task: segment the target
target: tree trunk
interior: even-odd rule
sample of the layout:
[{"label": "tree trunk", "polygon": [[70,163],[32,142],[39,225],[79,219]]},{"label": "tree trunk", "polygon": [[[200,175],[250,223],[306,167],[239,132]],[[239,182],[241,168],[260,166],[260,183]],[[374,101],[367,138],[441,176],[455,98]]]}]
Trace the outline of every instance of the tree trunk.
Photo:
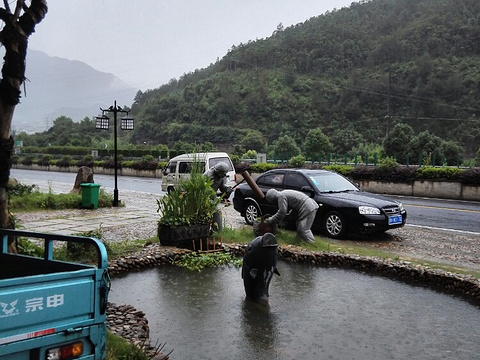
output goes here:
[{"label": "tree trunk", "polygon": [[36,26],[45,16],[47,12],[47,0],[31,0],[29,7],[24,0],[17,0],[15,9],[12,13],[8,2],[4,1],[4,8],[0,8],[0,19],[4,22],[4,26],[0,33],[0,42],[5,49],[4,63],[2,69],[2,78],[0,82],[0,228],[8,228],[12,226],[9,221],[8,198],[7,189],[11,166],[14,141],[10,134],[11,125],[15,107],[19,103],[21,93],[20,89],[25,77],[25,66],[28,42],[28,38],[34,31]]}]

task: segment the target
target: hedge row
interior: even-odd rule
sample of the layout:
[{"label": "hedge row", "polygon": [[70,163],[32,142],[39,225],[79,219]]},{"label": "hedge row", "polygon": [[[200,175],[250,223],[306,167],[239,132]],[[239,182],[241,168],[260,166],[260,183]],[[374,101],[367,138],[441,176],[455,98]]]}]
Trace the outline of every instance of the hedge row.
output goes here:
[{"label": "hedge row", "polygon": [[[374,180],[407,183],[417,180],[444,181],[452,181],[470,185],[480,185],[480,168],[471,168],[465,169],[454,167],[429,167],[407,166],[372,166],[360,165],[356,166],[346,165],[334,165],[306,164],[301,167],[314,168],[321,168],[337,172],[347,177],[357,180]],[[30,165],[35,164],[43,166],[54,165],[61,167],[79,166],[114,168],[114,161],[110,158],[100,161],[95,161],[87,157],[82,160],[73,160],[66,158],[59,160],[51,160],[48,156],[44,156],[41,160],[34,160],[30,158],[14,159],[14,163],[18,163],[24,165]],[[166,162],[154,160],[151,156],[146,156],[140,160],[118,161],[119,168],[130,168],[138,170],[151,170],[162,169],[166,166]],[[241,173],[245,168],[250,172],[261,173],[272,169],[293,167],[287,164],[277,164],[267,163],[251,164],[240,162],[236,163],[237,172]]]},{"label": "hedge row", "polygon": [[[45,147],[27,146],[21,148],[22,154],[25,155],[29,155],[35,157],[41,157],[46,154],[57,156],[59,154],[72,156],[80,158],[80,157],[89,156],[92,154],[92,147],[68,146],[55,146]],[[127,158],[140,158],[144,156],[150,155],[156,159],[167,159],[185,153],[185,151],[169,150],[141,149],[117,149],[117,156]],[[114,157],[114,149],[100,149],[94,151],[97,151],[99,157]]]},{"label": "hedge row", "polygon": [[[402,183],[409,183],[416,180],[445,181],[460,182],[466,185],[480,185],[480,167],[464,169],[455,167],[437,167],[399,166],[375,166],[359,165],[355,166],[347,165],[322,165],[316,164],[312,165],[306,164],[301,167],[310,168],[321,168],[337,172],[349,178],[357,180],[369,180],[388,181]],[[275,168],[279,168],[283,167],[287,168],[292,166],[282,164],[278,165],[262,163],[264,164],[253,164],[248,166],[249,170],[255,172],[263,172]],[[245,168],[244,164],[241,168]]]}]

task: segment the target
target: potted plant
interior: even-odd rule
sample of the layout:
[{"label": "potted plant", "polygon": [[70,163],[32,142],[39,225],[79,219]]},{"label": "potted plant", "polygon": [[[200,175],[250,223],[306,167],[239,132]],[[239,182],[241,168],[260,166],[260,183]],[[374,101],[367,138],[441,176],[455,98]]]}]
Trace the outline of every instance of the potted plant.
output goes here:
[{"label": "potted plant", "polygon": [[220,200],[212,188],[212,181],[196,171],[194,166],[194,170],[189,178],[181,182],[179,186],[157,201],[158,211],[161,215],[158,225],[158,236],[159,240],[162,245],[171,245],[183,247],[188,247],[197,240],[207,240],[211,233],[212,229],[213,218]]}]

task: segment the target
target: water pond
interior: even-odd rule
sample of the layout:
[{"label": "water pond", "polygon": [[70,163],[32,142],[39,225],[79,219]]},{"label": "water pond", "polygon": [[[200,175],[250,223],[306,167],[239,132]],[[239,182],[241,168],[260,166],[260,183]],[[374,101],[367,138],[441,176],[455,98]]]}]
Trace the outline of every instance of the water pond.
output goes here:
[{"label": "water pond", "polygon": [[459,298],[384,278],[353,271],[279,262],[280,277],[274,276],[270,288],[270,301],[268,306],[260,306],[246,300],[239,268],[222,267],[193,272],[172,265],[154,268],[113,279],[109,300],[114,303],[127,303],[145,312],[149,322],[151,342],[167,343],[164,352],[174,350],[169,359],[252,359],[272,360],[295,359],[422,359],[443,359],[470,360],[478,357],[480,350],[480,309]]}]

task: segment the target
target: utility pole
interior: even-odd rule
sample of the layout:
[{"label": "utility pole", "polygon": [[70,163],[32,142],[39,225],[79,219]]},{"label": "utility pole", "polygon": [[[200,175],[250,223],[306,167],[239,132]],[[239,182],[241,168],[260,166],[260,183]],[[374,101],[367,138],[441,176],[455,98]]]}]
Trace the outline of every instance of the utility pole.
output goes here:
[{"label": "utility pole", "polygon": [[387,110],[385,118],[387,122],[386,133],[386,137],[388,137],[389,133],[389,128],[390,110],[391,92],[391,73],[389,68],[388,77],[388,84],[387,95],[388,93],[387,100]]}]

